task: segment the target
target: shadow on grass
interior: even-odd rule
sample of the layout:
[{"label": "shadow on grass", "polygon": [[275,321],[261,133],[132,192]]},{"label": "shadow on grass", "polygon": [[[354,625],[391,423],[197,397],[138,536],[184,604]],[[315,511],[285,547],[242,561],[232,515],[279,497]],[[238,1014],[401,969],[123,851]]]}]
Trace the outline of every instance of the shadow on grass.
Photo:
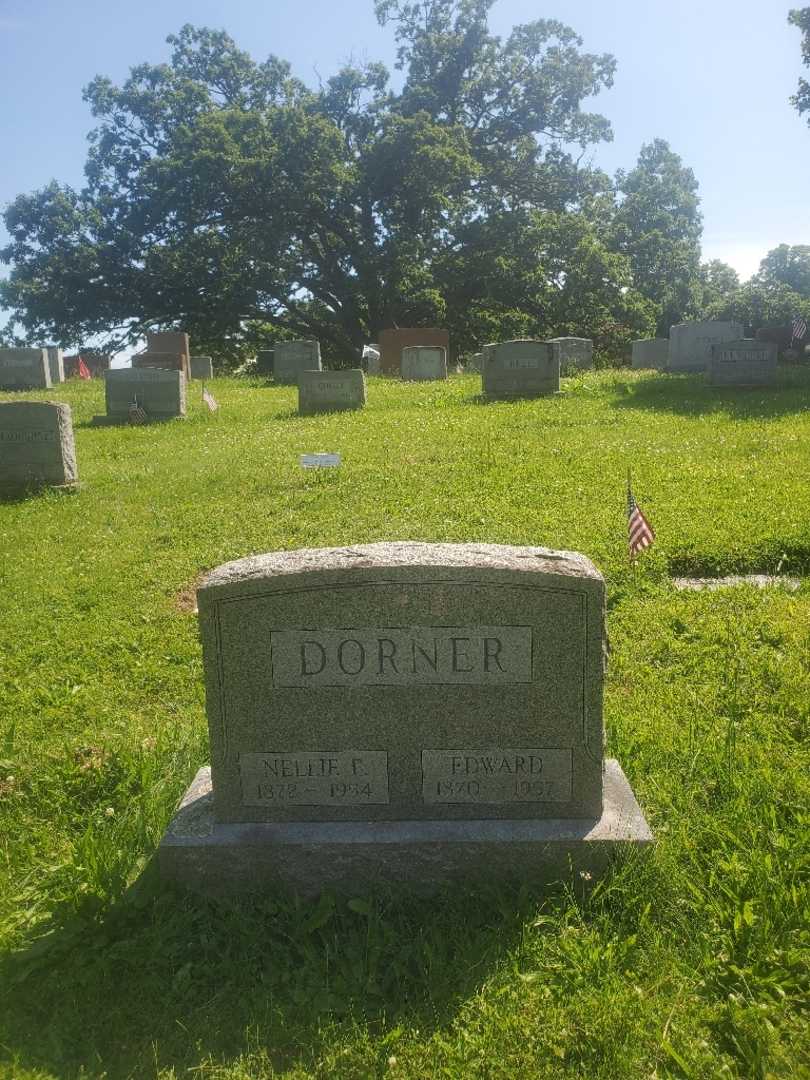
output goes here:
[{"label": "shadow on grass", "polygon": [[346,901],[326,894],[316,904],[276,897],[234,905],[204,900],[160,886],[153,863],[130,896],[97,917],[90,911],[6,961],[0,969],[0,1045],[18,1066],[64,1076],[130,1077],[173,1067],[180,1074],[206,1060],[230,1061],[245,1051],[247,1034],[266,1049],[276,1069],[317,1060],[342,1023],[386,1027],[407,1021],[428,1032],[449,1022],[519,939],[524,922],[536,908],[526,890],[504,887],[424,899],[381,896]]},{"label": "shadow on grass", "polygon": [[780,368],[775,386],[754,388],[710,387],[702,375],[660,375],[622,385],[609,398],[610,404],[615,408],[647,409],[689,416],[698,416],[714,413],[729,415],[736,419],[769,419],[801,412],[810,408],[810,371]]}]

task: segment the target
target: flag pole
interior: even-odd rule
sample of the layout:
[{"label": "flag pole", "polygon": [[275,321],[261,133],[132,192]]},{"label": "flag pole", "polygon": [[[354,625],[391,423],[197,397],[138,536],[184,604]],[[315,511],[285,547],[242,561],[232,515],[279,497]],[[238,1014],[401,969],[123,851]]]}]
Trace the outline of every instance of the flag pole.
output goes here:
[{"label": "flag pole", "polygon": [[[636,561],[633,556],[632,546],[628,540],[628,557],[632,570],[634,587],[637,587],[637,574]],[[631,473],[631,469],[628,465],[627,472],[627,505],[628,523],[629,519],[630,503],[632,490]]]}]

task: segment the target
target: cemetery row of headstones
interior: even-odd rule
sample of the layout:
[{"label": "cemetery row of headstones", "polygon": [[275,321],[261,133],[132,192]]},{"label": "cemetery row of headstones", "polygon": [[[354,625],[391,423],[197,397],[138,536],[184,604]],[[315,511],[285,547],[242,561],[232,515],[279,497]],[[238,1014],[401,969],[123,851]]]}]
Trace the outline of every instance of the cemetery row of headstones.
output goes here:
[{"label": "cemetery row of headstones", "polygon": [[[545,341],[521,340],[490,345],[474,357],[474,367],[482,374],[482,391],[487,398],[532,397],[559,391],[560,371],[583,370],[593,366],[593,343],[588,339],[568,337]],[[299,385],[299,410],[302,414],[363,407],[367,401],[364,374],[360,368],[327,373],[323,371],[319,342],[312,340],[279,342],[272,350],[260,350],[257,357],[257,372],[281,385]],[[404,381],[425,381],[442,380],[448,377],[447,330],[396,329],[381,332],[379,346],[368,346],[363,353],[368,371],[397,375]],[[394,349],[400,349],[398,358],[394,357]]]},{"label": "cemetery row of headstones", "polygon": [[770,386],[776,381],[780,339],[784,347],[790,340],[786,333],[779,338],[771,331],[758,333],[756,338],[745,338],[743,325],[734,322],[705,321],[679,324],[671,328],[669,338],[639,340],[632,343],[632,365],[634,369],[651,368],[668,373],[706,373],[708,384],[716,386]]}]

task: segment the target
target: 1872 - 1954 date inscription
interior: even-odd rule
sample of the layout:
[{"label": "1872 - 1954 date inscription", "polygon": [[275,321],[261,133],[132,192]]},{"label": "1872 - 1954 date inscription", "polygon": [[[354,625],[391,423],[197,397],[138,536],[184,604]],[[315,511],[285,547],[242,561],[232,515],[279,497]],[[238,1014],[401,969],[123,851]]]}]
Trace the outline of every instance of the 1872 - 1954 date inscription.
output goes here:
[{"label": "1872 - 1954 date inscription", "polygon": [[242,785],[243,804],[256,806],[285,805],[346,805],[385,804],[389,802],[388,777],[388,754],[384,751],[351,750],[277,753],[242,753],[239,760]]}]

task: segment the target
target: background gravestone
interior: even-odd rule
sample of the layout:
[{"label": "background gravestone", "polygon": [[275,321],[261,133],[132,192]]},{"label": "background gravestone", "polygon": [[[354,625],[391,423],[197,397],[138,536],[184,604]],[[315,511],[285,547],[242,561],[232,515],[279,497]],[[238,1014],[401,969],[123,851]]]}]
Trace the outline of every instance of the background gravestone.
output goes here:
[{"label": "background gravestone", "polygon": [[190,357],[190,377],[193,379],[204,380],[213,378],[213,367],[212,358],[207,356]]},{"label": "background gravestone", "polygon": [[27,491],[45,486],[71,487],[78,483],[78,475],[70,406],[61,402],[0,402],[0,495],[11,496],[23,494]]},{"label": "background gravestone", "polygon": [[482,390],[487,398],[504,399],[519,397],[535,397],[560,391],[560,374],[559,359],[550,343],[529,339],[518,339],[511,341],[485,345],[483,351]]},{"label": "background gravestone", "polygon": [[47,351],[41,348],[36,349],[24,348],[0,348],[0,389],[7,390],[39,389],[51,387],[50,368]]},{"label": "background gravestone", "polygon": [[326,886],[354,891],[376,880],[425,886],[491,877],[558,877],[581,865],[596,872],[618,840],[645,844],[651,837],[618,762],[603,762],[604,581],[589,559],[573,553],[489,545],[394,543],[268,554],[225,565],[207,576],[198,592],[212,763],[200,771],[160,847],[163,874],[209,893],[259,889],[279,880],[307,894]]},{"label": "background gravestone", "polygon": [[400,369],[401,378],[406,381],[425,381],[447,379],[447,354],[444,348],[429,346],[411,346],[403,348]]},{"label": "background gravestone", "polygon": [[548,340],[553,347],[562,373],[568,370],[587,370],[593,368],[593,343],[591,339],[572,337],[561,337]]},{"label": "background gravestone", "polygon": [[269,377],[273,375],[275,350],[271,349],[257,350],[256,365],[256,373],[265,377]]},{"label": "background gravestone", "polygon": [[741,339],[712,346],[708,370],[708,382],[714,386],[762,386],[775,384],[777,375],[778,345],[774,342],[766,342],[753,339]]},{"label": "background gravestone", "polygon": [[387,375],[401,375],[402,350],[407,347],[422,346],[443,348],[449,356],[449,333],[446,329],[432,328],[390,328],[379,331],[380,367],[381,373]]},{"label": "background gravestone", "polygon": [[63,356],[63,352],[60,347],[48,346],[46,350],[48,356],[49,366],[49,372],[52,386],[64,382],[65,378]]},{"label": "background gravestone", "polygon": [[633,369],[655,369],[662,370],[666,368],[668,362],[669,338],[654,338],[652,339],[643,339],[632,342],[632,348],[631,365]]},{"label": "background gravestone", "polygon": [[725,342],[744,338],[744,329],[741,324],[733,322],[711,321],[680,323],[670,329],[667,371],[674,373],[684,373],[705,371],[708,366],[712,344]]},{"label": "background gravestone", "polygon": [[319,341],[313,340],[299,340],[277,343],[274,350],[274,381],[278,384],[297,385],[299,374],[303,371],[322,370]]},{"label": "background gravestone", "polygon": [[361,369],[349,369],[338,371],[305,371],[300,373],[298,381],[298,409],[300,414],[305,415],[322,412],[350,410],[364,407],[366,403],[366,390],[364,374]]},{"label": "background gravestone", "polygon": [[148,420],[165,420],[186,416],[186,379],[182,370],[150,369],[124,369],[111,369],[105,373],[105,398],[107,419],[114,422],[129,422],[129,407],[137,397],[137,403],[146,411]]},{"label": "background gravestone", "polygon": [[147,350],[132,357],[131,364],[133,369],[181,370],[188,379],[190,375],[190,347],[188,334],[180,331],[169,331],[153,332],[146,332]]}]

